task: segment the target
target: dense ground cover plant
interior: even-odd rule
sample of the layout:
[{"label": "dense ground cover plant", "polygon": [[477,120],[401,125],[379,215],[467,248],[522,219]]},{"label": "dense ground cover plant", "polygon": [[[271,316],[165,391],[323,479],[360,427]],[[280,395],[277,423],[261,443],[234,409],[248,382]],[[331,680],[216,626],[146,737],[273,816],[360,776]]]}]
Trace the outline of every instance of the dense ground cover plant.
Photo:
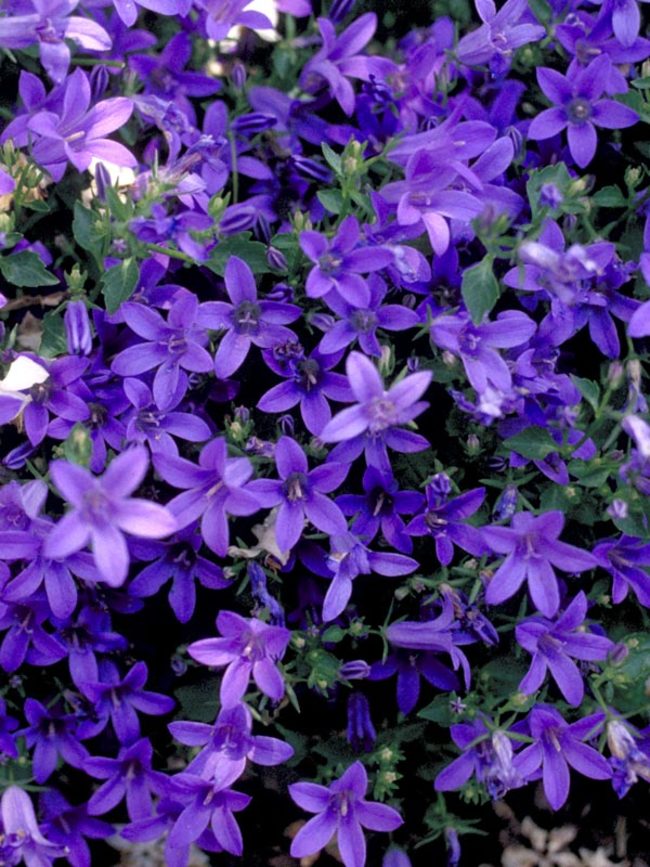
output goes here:
[{"label": "dense ground cover plant", "polygon": [[111,851],[149,843],[161,864],[382,864],[386,867],[490,857],[471,843],[489,827],[488,801],[533,798],[557,812],[583,796],[631,800],[650,780],[650,417],[645,396],[650,328],[649,45],[638,0],[520,0],[414,4],[305,0],[3,0],[0,11],[0,669],[0,865],[113,864]]}]

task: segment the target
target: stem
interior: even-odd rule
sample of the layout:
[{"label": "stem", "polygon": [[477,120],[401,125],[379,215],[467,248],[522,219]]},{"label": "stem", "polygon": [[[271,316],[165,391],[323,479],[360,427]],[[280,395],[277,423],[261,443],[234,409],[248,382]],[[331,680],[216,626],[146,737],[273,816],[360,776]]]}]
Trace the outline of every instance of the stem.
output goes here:
[{"label": "stem", "polygon": [[174,250],[158,244],[147,244],[146,246],[149,251],[154,252],[158,252],[163,254],[180,260],[192,265],[196,265],[197,263],[193,258],[180,251]]},{"label": "stem", "polygon": [[89,58],[77,58],[72,60],[72,63],[78,66],[92,67],[99,66],[104,66],[119,69],[124,69],[126,65],[124,62],[116,60],[108,60]]}]

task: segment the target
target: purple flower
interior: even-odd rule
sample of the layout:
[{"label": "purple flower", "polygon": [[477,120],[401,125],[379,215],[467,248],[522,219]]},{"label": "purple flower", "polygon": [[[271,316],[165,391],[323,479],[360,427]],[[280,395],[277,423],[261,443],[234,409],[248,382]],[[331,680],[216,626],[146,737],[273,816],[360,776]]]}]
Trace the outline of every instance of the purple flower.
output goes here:
[{"label": "purple flower", "polygon": [[401,452],[413,452],[428,447],[428,441],[412,432],[401,430],[400,426],[407,424],[424,411],[429,404],[419,399],[431,383],[431,373],[427,371],[418,372],[407,376],[387,390],[378,371],[370,361],[360,353],[354,351],[349,354],[346,364],[346,373],[357,404],[340,412],[324,427],[319,436],[322,441],[328,443],[343,443],[343,448],[339,447],[332,454],[332,459],[354,460],[364,448],[368,465],[389,473],[390,467],[386,447]]},{"label": "purple flower", "polygon": [[302,418],[309,432],[317,437],[332,416],[327,398],[342,402],[349,402],[353,397],[346,379],[343,375],[331,372],[342,357],[343,351],[330,355],[323,355],[317,350],[313,350],[307,357],[299,343],[290,343],[283,347],[276,347],[273,353],[269,352],[265,353],[266,363],[278,374],[287,377],[286,381],[274,386],[262,396],[256,407],[264,412],[285,412],[299,403]]},{"label": "purple flower", "polygon": [[339,508],[327,495],[340,486],[348,472],[349,466],[345,464],[327,463],[309,471],[305,453],[295,440],[285,436],[279,439],[275,451],[276,464],[280,480],[260,479],[251,482],[250,489],[263,507],[279,507],[275,525],[277,543],[281,552],[289,552],[299,542],[306,520],[316,527],[328,535],[345,533],[348,524]]},{"label": "purple flower", "polygon": [[137,662],[122,678],[113,663],[105,662],[101,669],[101,681],[83,683],[83,692],[93,703],[96,714],[101,718],[110,719],[115,733],[121,744],[130,744],[140,736],[140,725],[137,712],[149,715],[164,715],[172,711],[175,705],[174,700],[164,695],[143,689],[148,676],[147,665],[143,662]]},{"label": "purple flower", "polygon": [[[637,0],[607,0],[603,5],[603,14],[610,13],[612,27],[617,40],[626,48],[632,47],[638,39],[641,25],[641,13]],[[641,0],[641,2],[648,2],[648,0]]]},{"label": "purple flower", "polygon": [[363,828],[375,831],[391,832],[403,823],[398,812],[387,805],[365,800],[368,784],[367,772],[361,762],[354,762],[342,776],[327,787],[313,783],[301,782],[290,785],[289,792],[295,803],[307,812],[317,814],[303,826],[293,840],[290,851],[293,858],[302,858],[318,852],[326,846],[335,835],[341,858],[345,867],[364,867],[366,860],[366,846]]},{"label": "purple flower", "polygon": [[539,617],[527,619],[517,624],[515,632],[517,643],[532,655],[531,666],[518,688],[525,694],[531,695],[541,687],[549,670],[565,699],[570,705],[577,706],[582,702],[584,695],[583,676],[573,660],[595,661],[605,659],[614,646],[608,638],[586,631],[582,625],[587,613],[587,598],[581,591],[568,606],[565,611],[555,622]]},{"label": "purple flower", "polygon": [[507,733],[499,729],[490,730],[482,719],[467,723],[462,723],[451,726],[451,735],[454,742],[464,753],[453,761],[437,775],[434,786],[437,791],[449,791],[459,789],[475,774],[479,782],[484,783],[491,797],[500,798],[509,790],[524,785],[524,780],[517,768],[512,747],[512,742]]},{"label": "purple flower", "polygon": [[18,752],[15,741],[15,732],[19,725],[19,721],[15,718],[7,714],[7,708],[5,700],[0,697],[0,757],[4,758],[8,757],[13,759],[18,758]]},{"label": "purple flower", "polygon": [[18,733],[25,737],[27,746],[33,750],[32,761],[35,782],[42,784],[55,772],[59,756],[71,766],[81,769],[88,756],[88,752],[79,741],[94,735],[97,731],[81,724],[74,714],[65,714],[58,708],[48,709],[35,699],[29,698],[25,701],[24,710],[25,717],[29,725]]},{"label": "purple flower", "polygon": [[68,71],[71,55],[65,40],[71,40],[85,50],[103,52],[111,49],[112,41],[106,30],[91,18],[69,14],[77,7],[79,0],[31,0],[31,6],[34,11],[19,15],[6,15],[0,19],[0,46],[11,49],[24,49],[35,43],[39,45],[40,59],[46,71],[52,80],[58,84],[63,81]]},{"label": "purple flower", "polygon": [[201,585],[212,590],[223,589],[231,584],[224,577],[222,569],[216,564],[199,555],[202,540],[195,525],[191,525],[164,542],[138,542],[133,544],[132,548],[139,560],[153,560],[129,583],[129,593],[138,597],[149,597],[157,594],[164,584],[171,580],[172,584],[168,595],[169,603],[180,623],[187,623],[195,611],[196,595],[195,583],[197,579]]},{"label": "purple flower", "polygon": [[249,266],[237,256],[230,256],[225,271],[225,286],[232,303],[220,302],[207,302],[201,305],[200,319],[202,324],[211,329],[227,331],[220,342],[214,361],[214,369],[218,378],[226,379],[236,372],[243,363],[252,345],[267,348],[291,340],[295,335],[284,326],[296,320],[302,311],[296,305],[258,299],[254,276]]},{"label": "purple flower", "polygon": [[72,806],[58,791],[51,789],[41,793],[39,800],[44,815],[43,830],[51,841],[67,849],[66,857],[72,867],[91,867],[91,851],[84,838],[105,839],[115,832],[110,824],[88,815],[86,805]]},{"label": "purple flower", "polygon": [[347,720],[346,737],[355,753],[371,751],[377,739],[377,733],[371,718],[369,702],[364,694],[354,690],[348,698],[347,707]]},{"label": "purple flower", "polygon": [[66,849],[45,837],[39,827],[32,802],[28,794],[18,786],[11,785],[4,790],[0,799],[0,860],[8,865],[17,865],[23,862],[28,865],[47,867],[56,859],[67,856]]},{"label": "purple flower", "polygon": [[[361,349],[365,354],[377,357],[381,356],[381,346],[376,335],[377,329],[388,331],[400,331],[415,327],[420,323],[420,317],[416,312],[398,304],[382,304],[387,290],[386,285],[380,277],[368,280],[370,299],[366,305],[355,304],[349,293],[337,291],[326,293],[325,302],[341,318],[329,329],[319,344],[319,350],[324,353],[331,353],[350,346],[357,340]],[[350,280],[354,275],[348,273],[344,275],[346,281]],[[373,253],[379,248],[373,248]]]},{"label": "purple flower", "polygon": [[216,623],[222,637],[200,640],[189,645],[188,651],[192,658],[203,664],[216,667],[227,667],[221,684],[220,697],[223,708],[231,708],[238,704],[246,692],[251,675],[259,689],[275,702],[280,701],[285,691],[283,678],[275,664],[282,659],[292,633],[286,628],[269,625],[255,618],[244,618],[234,612],[220,611]]},{"label": "purple flower", "polygon": [[582,719],[570,725],[563,718],[554,708],[544,705],[537,705],[530,713],[526,723],[529,732],[536,742],[524,748],[516,757],[516,769],[525,779],[543,779],[544,792],[552,809],[557,810],[564,805],[568,797],[570,784],[569,766],[579,773],[592,779],[610,779],[613,773],[605,758],[593,748],[582,742],[598,732],[603,723],[603,714],[599,713]]},{"label": "purple flower", "polygon": [[345,515],[356,515],[351,527],[351,532],[370,542],[375,538],[380,529],[385,540],[394,548],[403,553],[411,553],[413,544],[406,532],[406,526],[400,515],[413,514],[421,508],[424,503],[424,495],[415,491],[400,491],[398,483],[391,474],[385,474],[373,467],[367,467],[363,477],[364,495],[345,494],[337,498],[337,504]]},{"label": "purple flower", "polygon": [[178,16],[183,16],[187,15],[191,6],[191,0],[112,0],[114,6],[120,18],[124,24],[130,27],[136,22],[138,14],[138,6],[162,15]]},{"label": "purple flower", "polygon": [[307,296],[311,298],[319,298],[334,292],[342,299],[358,307],[366,307],[371,301],[371,294],[367,283],[360,275],[380,270],[393,263],[393,254],[388,250],[381,247],[359,246],[360,232],[358,220],[353,216],[348,216],[342,222],[334,238],[330,242],[320,233],[313,231],[305,231],[300,234],[300,245],[304,253],[315,265],[309,273],[305,287]]},{"label": "purple flower", "polygon": [[233,814],[246,808],[250,802],[250,796],[225,788],[219,783],[212,782],[189,773],[183,773],[176,776],[173,781],[173,788],[188,804],[177,819],[170,832],[167,844],[170,850],[180,849],[185,850],[188,845],[199,837],[209,826],[223,850],[237,856],[243,853],[243,841],[241,832]]},{"label": "purple flower", "polygon": [[267,766],[274,766],[289,760],[294,752],[293,748],[277,738],[252,734],[252,715],[247,706],[241,702],[230,708],[222,708],[214,724],[181,721],[170,723],[169,729],[174,738],[181,743],[194,748],[202,747],[187,767],[187,772],[220,782],[221,787],[230,785],[244,773],[247,759],[256,764]]},{"label": "purple flower", "polygon": [[254,29],[269,29],[273,26],[270,20],[262,13],[253,9],[248,9],[252,0],[200,0],[198,4],[205,12],[205,27],[208,38],[219,41],[224,39],[233,27],[239,25]]},{"label": "purple flower", "polygon": [[512,597],[526,579],[532,600],[536,608],[546,617],[553,617],[559,611],[560,597],[557,579],[553,566],[572,575],[594,568],[598,563],[592,554],[558,539],[564,525],[564,515],[559,511],[548,511],[536,517],[526,511],[514,514],[511,527],[485,527],[480,530],[484,540],[491,550],[508,556],[490,579],[485,596],[487,604],[499,604]]},{"label": "purple flower", "polygon": [[459,689],[459,681],[455,673],[442,664],[432,652],[409,651],[398,649],[390,653],[384,662],[373,663],[370,674],[370,680],[383,680],[397,674],[396,695],[397,705],[401,713],[407,715],[416,707],[420,694],[420,682],[421,676],[435,688],[446,691],[454,691]]},{"label": "purple flower", "polygon": [[602,568],[609,572],[613,579],[612,592],[612,601],[616,604],[621,603],[627,596],[630,588],[636,596],[639,602],[646,607],[650,609],[650,575],[641,567],[650,565],[650,544],[636,538],[623,534],[618,540],[606,540],[599,543],[594,547],[593,553]]},{"label": "purple flower", "polygon": [[485,488],[476,488],[450,500],[440,496],[432,484],[426,486],[427,507],[423,514],[417,516],[407,525],[406,532],[412,536],[431,535],[435,541],[436,554],[440,563],[445,567],[452,562],[455,545],[475,556],[481,556],[485,551],[485,545],[479,530],[465,523],[465,519],[473,515],[481,506],[485,498]]},{"label": "purple flower", "polygon": [[610,760],[613,770],[612,784],[619,798],[624,797],[632,785],[640,779],[650,783],[650,750],[647,738],[643,738],[639,732],[627,723],[617,719],[611,719],[606,724],[607,742],[612,756]]},{"label": "purple flower", "polygon": [[543,111],[534,118],[528,130],[528,137],[535,140],[543,140],[554,136],[567,128],[569,149],[574,160],[582,168],[586,167],[594,157],[597,146],[596,126],[607,129],[619,129],[634,125],[639,118],[637,113],[621,103],[603,97],[611,62],[607,55],[599,55],[587,66],[568,78],[553,69],[544,67],[537,70],[537,80],[543,92],[555,107]]},{"label": "purple flower", "polygon": [[202,448],[198,466],[183,458],[160,454],[154,456],[155,469],[163,479],[176,488],[186,489],[168,504],[168,508],[176,518],[177,529],[181,530],[201,518],[201,531],[205,544],[218,555],[223,556],[227,553],[229,536],[228,514],[240,516],[250,515],[259,510],[259,502],[247,485],[254,469],[247,458],[228,458],[225,438],[217,438]]},{"label": "purple flower", "polygon": [[79,300],[74,300],[67,303],[64,318],[64,322],[68,352],[74,355],[89,356],[92,350],[92,335],[86,302]]},{"label": "purple flower", "polygon": [[116,758],[100,757],[91,757],[85,761],[84,770],[88,775],[105,781],[93,794],[88,802],[88,813],[93,816],[109,812],[125,798],[128,815],[132,821],[147,818],[152,814],[153,807],[152,794],[163,795],[168,787],[167,778],[162,773],[152,770],[153,747],[145,737],[130,745],[121,747]]},{"label": "purple flower", "polygon": [[417,561],[404,555],[390,552],[377,552],[369,550],[362,541],[350,533],[340,536],[334,536],[332,540],[332,549],[327,560],[328,567],[334,573],[323,603],[322,617],[324,622],[328,622],[338,617],[345,609],[351,597],[354,579],[360,574],[369,574],[374,573],[389,577],[394,577],[408,574],[414,571],[418,565]]},{"label": "purple flower", "polygon": [[112,586],[119,586],[126,580],[130,558],[124,533],[147,538],[159,538],[170,535],[176,528],[175,520],[169,509],[147,500],[129,497],[131,493],[140,485],[148,469],[148,459],[144,447],[135,447],[124,452],[113,460],[103,476],[97,478],[84,468],[66,461],[54,461],[50,466],[50,472],[55,485],[72,507],[52,530],[45,541],[44,556],[57,560],[65,558],[91,543],[95,563],[102,580]]},{"label": "purple flower", "polygon": [[509,0],[497,11],[493,0],[475,0],[477,11],[484,24],[477,29],[461,38],[457,47],[457,56],[461,62],[470,65],[476,65],[491,62],[493,66],[497,57],[501,67],[497,71],[502,71],[510,65],[510,60],[515,50],[529,43],[539,41],[546,36],[545,28],[535,23],[519,23],[528,10],[527,0]]},{"label": "purple flower", "polygon": [[66,79],[64,100],[60,113],[49,110],[38,111],[28,122],[28,129],[39,137],[32,149],[32,157],[48,171],[56,182],[62,178],[69,160],[78,171],[86,171],[93,159],[107,161],[123,167],[136,167],[135,157],[122,145],[105,137],[123,126],[132,114],[134,104],[129,98],[117,97],[100,102],[91,108],[91,89],[89,79],[83,71],[77,69]]},{"label": "purple flower", "polygon": [[206,373],[212,369],[212,359],[205,347],[208,341],[207,333],[202,325],[198,299],[189,293],[176,299],[169,309],[167,321],[156,311],[142,304],[127,303],[122,306],[123,316],[130,329],[145,340],[119,352],[113,361],[111,370],[121,376],[132,377],[156,368],[153,384],[153,394],[157,407],[165,411],[175,405],[179,393],[183,394],[189,385],[185,371]]}]

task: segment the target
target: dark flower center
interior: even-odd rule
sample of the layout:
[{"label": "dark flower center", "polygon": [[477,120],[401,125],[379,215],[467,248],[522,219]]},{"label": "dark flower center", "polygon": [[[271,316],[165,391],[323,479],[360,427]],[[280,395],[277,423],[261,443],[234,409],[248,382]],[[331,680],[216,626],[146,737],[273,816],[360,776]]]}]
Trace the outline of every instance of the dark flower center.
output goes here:
[{"label": "dark flower center", "polygon": [[283,492],[289,501],[294,502],[304,499],[307,491],[308,480],[306,474],[300,472],[296,472],[290,474],[284,483],[283,488]]},{"label": "dark flower center", "polygon": [[324,273],[331,274],[337,271],[342,264],[342,259],[336,256],[331,253],[327,253],[319,258],[318,263],[320,270]]},{"label": "dark flower center", "polygon": [[377,489],[371,493],[370,500],[373,518],[383,514],[388,514],[392,511],[393,505],[393,499],[384,489]]},{"label": "dark flower center", "polygon": [[459,340],[459,345],[462,352],[467,355],[474,355],[478,352],[481,342],[481,335],[477,330],[471,327],[467,327],[463,332]]},{"label": "dark flower center", "polygon": [[50,385],[48,382],[36,384],[29,390],[34,403],[40,405],[44,404],[49,398],[51,389]]},{"label": "dark flower center", "polygon": [[184,334],[175,334],[169,338],[167,342],[167,347],[170,354],[174,356],[182,355],[187,350],[187,341]]},{"label": "dark flower center", "polygon": [[365,333],[369,333],[377,326],[377,318],[375,313],[371,310],[358,310],[352,315],[351,320],[353,326],[358,332]]},{"label": "dark flower center", "polygon": [[259,327],[259,322],[261,314],[260,306],[254,302],[244,301],[235,309],[233,317],[235,328],[238,333],[247,334],[256,333]]},{"label": "dark flower center", "polygon": [[569,118],[572,122],[580,124],[588,120],[592,114],[592,107],[589,101],[583,98],[575,98],[568,105],[567,110]]},{"label": "dark flower center", "polygon": [[103,406],[99,404],[89,404],[90,416],[89,420],[90,426],[95,428],[102,427],[106,422],[108,415],[108,410]]},{"label": "dark flower center", "polygon": [[305,358],[298,362],[297,367],[299,384],[307,391],[309,391],[318,384],[321,371],[320,364],[314,359]]}]

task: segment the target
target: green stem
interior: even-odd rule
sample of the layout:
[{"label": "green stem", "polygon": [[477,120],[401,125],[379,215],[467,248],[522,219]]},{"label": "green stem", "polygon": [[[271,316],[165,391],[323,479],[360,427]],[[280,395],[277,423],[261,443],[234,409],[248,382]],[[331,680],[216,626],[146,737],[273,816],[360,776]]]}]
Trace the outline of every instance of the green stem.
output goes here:
[{"label": "green stem", "polygon": [[158,252],[180,260],[192,265],[196,265],[197,263],[193,258],[182,252],[168,248],[162,245],[154,244],[147,244],[146,246],[149,251],[154,252]]}]

